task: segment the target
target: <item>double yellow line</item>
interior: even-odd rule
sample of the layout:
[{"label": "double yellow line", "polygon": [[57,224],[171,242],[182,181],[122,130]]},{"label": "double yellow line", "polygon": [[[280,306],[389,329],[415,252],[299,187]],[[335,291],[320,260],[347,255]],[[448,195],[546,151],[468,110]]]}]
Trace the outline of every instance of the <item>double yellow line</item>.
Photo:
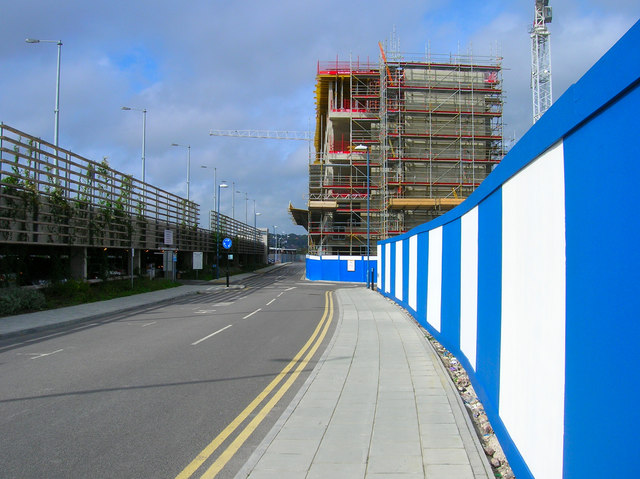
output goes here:
[{"label": "double yellow line", "polygon": [[254,417],[203,474],[200,478],[212,478],[217,475],[283,396],[288,390],[315,353],[325,337],[333,318],[333,296],[328,290],[325,294],[325,306],[322,318],[311,336],[298,353],[258,396],[210,443],[206,446],[186,468],[175,479],[184,479],[192,477],[196,472],[262,402],[278,386],[294,367],[296,368],[289,376],[285,383],[280,387]]}]

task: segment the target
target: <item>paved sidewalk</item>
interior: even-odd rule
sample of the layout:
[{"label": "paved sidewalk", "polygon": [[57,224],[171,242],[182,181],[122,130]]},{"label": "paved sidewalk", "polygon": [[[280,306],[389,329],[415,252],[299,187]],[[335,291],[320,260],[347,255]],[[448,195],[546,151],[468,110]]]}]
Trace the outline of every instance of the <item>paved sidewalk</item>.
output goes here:
[{"label": "paved sidewalk", "polygon": [[323,357],[299,393],[236,478],[264,479],[369,478],[435,479],[492,478],[493,474],[463,404],[435,353],[415,322],[397,306],[376,293],[363,288],[339,289],[336,296],[340,311],[340,321],[333,339]]}]

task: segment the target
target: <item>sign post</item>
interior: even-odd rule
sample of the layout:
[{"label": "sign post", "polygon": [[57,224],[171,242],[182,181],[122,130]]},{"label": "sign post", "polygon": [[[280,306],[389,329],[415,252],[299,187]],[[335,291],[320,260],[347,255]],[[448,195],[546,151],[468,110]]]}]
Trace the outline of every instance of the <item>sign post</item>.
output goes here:
[{"label": "sign post", "polygon": [[199,270],[203,269],[203,252],[193,252],[193,258],[192,262],[193,266],[193,269],[196,270],[196,279],[198,279],[198,276]]},{"label": "sign post", "polygon": [[[228,255],[226,265],[226,287],[229,287],[229,261],[231,257],[232,259],[232,255]],[[223,240],[222,244],[224,249],[229,250],[232,246],[232,240],[228,237]]]}]

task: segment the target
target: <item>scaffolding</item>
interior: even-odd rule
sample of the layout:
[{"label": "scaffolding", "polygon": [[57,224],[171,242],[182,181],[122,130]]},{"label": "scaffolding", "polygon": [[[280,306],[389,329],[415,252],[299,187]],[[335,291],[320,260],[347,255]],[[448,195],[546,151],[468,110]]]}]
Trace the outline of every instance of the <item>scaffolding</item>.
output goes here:
[{"label": "scaffolding", "polygon": [[317,63],[315,154],[309,164],[309,253],[324,255],[367,255],[367,225],[370,230],[370,244],[404,232],[453,208],[471,194],[503,157],[502,90],[501,58],[464,55],[434,56],[430,54],[414,59],[394,51],[386,55],[381,45],[380,63],[354,61]]},{"label": "scaffolding", "polygon": [[345,62],[337,61],[318,65],[316,96],[317,112],[315,142],[316,155],[310,165],[309,178],[309,219],[308,226],[309,252],[317,254],[366,255],[368,225],[371,243],[382,238],[381,215],[382,204],[379,130],[380,120],[380,82],[379,67],[377,63]]}]

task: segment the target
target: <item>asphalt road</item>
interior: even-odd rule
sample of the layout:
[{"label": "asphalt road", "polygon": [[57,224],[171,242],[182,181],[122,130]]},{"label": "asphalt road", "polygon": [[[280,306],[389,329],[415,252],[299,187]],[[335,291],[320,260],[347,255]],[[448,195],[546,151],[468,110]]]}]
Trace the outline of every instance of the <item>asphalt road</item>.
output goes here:
[{"label": "asphalt road", "polygon": [[169,304],[31,336],[24,336],[0,342],[0,478],[147,478],[200,477],[233,477],[302,385],[333,334],[339,312],[329,292],[337,286],[302,281],[303,267],[295,264],[245,281],[247,287],[196,295]]}]

